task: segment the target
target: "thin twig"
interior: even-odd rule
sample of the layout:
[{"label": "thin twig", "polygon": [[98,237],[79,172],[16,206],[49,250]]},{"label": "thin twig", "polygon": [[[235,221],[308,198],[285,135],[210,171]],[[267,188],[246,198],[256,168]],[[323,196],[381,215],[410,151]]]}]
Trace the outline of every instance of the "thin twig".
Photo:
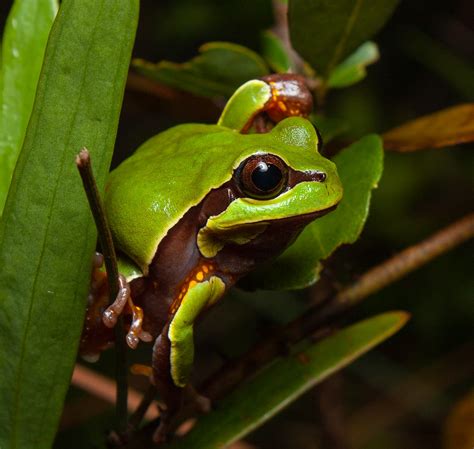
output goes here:
[{"label": "thin twig", "polygon": [[[71,382],[75,387],[81,389],[90,395],[100,399],[110,404],[116,404],[116,382],[112,379],[102,375],[80,364],[76,364],[74,370]],[[131,413],[138,408],[148,393],[143,393],[131,387],[128,390],[128,409]],[[149,408],[143,416],[148,422],[160,416],[157,408]],[[131,424],[133,415],[129,418],[129,424]],[[94,409],[92,413],[96,411]],[[89,410],[89,416],[91,413]]]},{"label": "thin twig", "polygon": [[[101,249],[103,254],[107,273],[109,289],[110,305],[114,302],[119,290],[119,277],[117,263],[117,259],[111,233],[97,186],[92,169],[90,155],[87,149],[84,147],[76,157],[76,164],[78,168],[95,222]],[[116,368],[117,396],[116,407],[117,423],[119,432],[125,432],[127,428],[127,403],[128,393],[127,370],[125,340],[123,320],[120,315],[115,328]]]},{"label": "thin twig", "polygon": [[474,236],[474,213],[471,213],[443,229],[437,232],[427,239],[402,251],[386,261],[363,274],[356,282],[340,291],[336,296],[334,300],[336,302],[353,304],[385,287],[425,264],[433,259]]},{"label": "thin twig", "polygon": [[150,411],[149,407],[156,398],[157,393],[157,389],[154,385],[150,384],[147,390],[141,399],[137,407],[133,413],[130,417],[129,422],[129,432],[132,432],[136,430],[142,421],[144,417],[149,417],[150,413],[155,415],[159,415],[158,408],[155,409],[156,412]]}]

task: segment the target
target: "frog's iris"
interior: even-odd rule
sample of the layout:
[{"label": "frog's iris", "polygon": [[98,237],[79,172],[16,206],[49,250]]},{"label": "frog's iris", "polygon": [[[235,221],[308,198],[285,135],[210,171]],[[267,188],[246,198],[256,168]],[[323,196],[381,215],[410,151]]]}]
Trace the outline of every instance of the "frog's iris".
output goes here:
[{"label": "frog's iris", "polygon": [[249,158],[243,162],[237,171],[239,179],[239,183],[242,190],[245,194],[253,198],[272,198],[280,194],[286,185],[287,181],[288,168],[284,162],[279,158],[273,155],[267,154],[262,155],[256,155]]}]

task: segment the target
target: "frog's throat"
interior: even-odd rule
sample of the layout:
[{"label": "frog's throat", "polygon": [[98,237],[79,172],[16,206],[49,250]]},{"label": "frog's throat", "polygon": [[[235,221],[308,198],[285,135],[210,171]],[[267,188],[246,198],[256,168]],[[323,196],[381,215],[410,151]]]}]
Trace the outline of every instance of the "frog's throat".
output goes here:
[{"label": "frog's throat", "polygon": [[249,242],[265,231],[269,223],[283,219],[294,218],[309,222],[308,216],[314,215],[315,218],[328,212],[336,207],[342,197],[342,189],[341,185],[331,186],[325,183],[313,182],[301,182],[288,191],[271,200],[257,200],[249,198],[239,198],[233,201],[225,211],[209,218],[205,226],[198,231],[197,242],[198,248],[203,256],[209,258],[215,257],[226,244],[231,243],[242,245]]}]

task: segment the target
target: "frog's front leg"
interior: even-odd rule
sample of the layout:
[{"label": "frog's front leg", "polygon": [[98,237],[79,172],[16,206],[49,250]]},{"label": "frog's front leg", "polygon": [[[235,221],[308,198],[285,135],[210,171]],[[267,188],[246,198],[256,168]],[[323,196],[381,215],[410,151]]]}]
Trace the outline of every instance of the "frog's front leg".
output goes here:
[{"label": "frog's front leg", "polygon": [[131,295],[131,291],[129,283],[123,275],[120,273],[118,278],[119,284],[119,290],[114,301],[104,312],[102,316],[102,320],[105,326],[112,329],[116,324],[119,317],[123,312],[126,305],[132,313],[132,319],[126,338],[127,343],[130,348],[135,349],[140,341],[150,342],[152,338],[150,334],[142,329],[143,319],[143,310],[134,304]]},{"label": "frog's front leg", "polygon": [[[226,287],[224,281],[217,276],[212,276],[205,280],[201,281],[191,280],[171,307],[169,320],[154,344],[152,364],[153,373],[152,379],[166,407],[161,414],[161,423],[154,436],[155,441],[162,441],[168,432],[169,420],[181,407],[186,387],[187,387],[194,360],[194,323],[201,312],[212,305],[224,294]],[[202,397],[195,395],[193,396],[202,407],[205,403]]]},{"label": "frog's front leg", "polygon": [[98,359],[100,352],[112,345],[114,340],[112,329],[121,313],[131,313],[132,317],[126,338],[128,345],[132,348],[136,348],[139,340],[151,342],[152,338],[149,333],[142,330],[143,314],[142,309],[134,304],[131,297],[129,284],[123,275],[119,275],[119,291],[113,303],[109,307],[109,292],[107,275],[103,268],[103,256],[97,252],[94,258],[86,317],[81,340],[80,351],[81,356],[87,360],[94,361]]}]

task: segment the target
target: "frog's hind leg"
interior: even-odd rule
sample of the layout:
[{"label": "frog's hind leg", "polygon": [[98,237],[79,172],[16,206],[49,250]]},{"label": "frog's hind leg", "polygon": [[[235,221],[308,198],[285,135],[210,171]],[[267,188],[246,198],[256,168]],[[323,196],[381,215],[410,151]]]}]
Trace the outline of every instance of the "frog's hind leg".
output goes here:
[{"label": "frog's hind leg", "polygon": [[[155,342],[153,350],[152,366],[153,372],[152,381],[155,385],[165,405],[161,413],[160,425],[154,436],[155,441],[163,441],[170,429],[170,421],[180,408],[186,394],[203,411],[208,411],[210,407],[209,401],[197,394],[194,390],[190,389],[188,384],[194,359],[194,343],[193,334],[194,322],[202,311],[216,302],[223,294],[225,290],[225,283],[217,276],[213,276],[201,282],[191,281],[187,287],[187,290],[178,306],[172,309],[172,314]],[[193,390],[195,394],[190,394]]]}]

